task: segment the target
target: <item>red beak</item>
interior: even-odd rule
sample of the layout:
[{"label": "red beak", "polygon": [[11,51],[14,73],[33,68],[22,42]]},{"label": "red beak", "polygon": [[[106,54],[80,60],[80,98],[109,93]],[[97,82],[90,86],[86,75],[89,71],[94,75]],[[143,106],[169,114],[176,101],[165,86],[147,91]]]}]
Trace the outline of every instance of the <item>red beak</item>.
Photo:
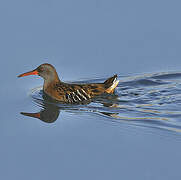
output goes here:
[{"label": "red beak", "polygon": [[22,77],[32,75],[38,75],[38,72],[35,68],[35,70],[24,73],[19,75],[18,77]]}]

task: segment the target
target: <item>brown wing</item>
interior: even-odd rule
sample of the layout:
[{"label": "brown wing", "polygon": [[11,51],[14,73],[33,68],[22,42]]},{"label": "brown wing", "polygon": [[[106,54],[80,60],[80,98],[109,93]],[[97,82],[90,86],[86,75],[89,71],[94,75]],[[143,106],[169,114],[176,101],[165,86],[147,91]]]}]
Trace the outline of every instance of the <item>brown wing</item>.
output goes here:
[{"label": "brown wing", "polygon": [[56,84],[54,88],[56,90],[57,94],[58,100],[63,101],[69,103],[77,103],[90,100],[92,98],[103,93],[104,93],[105,89],[103,84],[102,83],[96,84],[75,84],[59,83],[61,84]]},{"label": "brown wing", "polygon": [[103,83],[96,83],[92,84],[84,85],[87,86],[87,89],[88,93],[92,96],[90,97],[94,97],[101,94],[105,92],[105,87]]}]

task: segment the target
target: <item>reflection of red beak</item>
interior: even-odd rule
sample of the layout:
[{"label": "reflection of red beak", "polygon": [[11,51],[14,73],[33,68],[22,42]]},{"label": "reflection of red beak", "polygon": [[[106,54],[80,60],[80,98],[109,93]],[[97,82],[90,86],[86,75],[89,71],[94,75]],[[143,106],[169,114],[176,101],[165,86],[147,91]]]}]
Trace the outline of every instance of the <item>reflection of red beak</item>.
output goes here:
[{"label": "reflection of red beak", "polygon": [[38,72],[35,68],[35,70],[24,73],[19,75],[18,77],[22,77],[32,75],[38,75]]},{"label": "reflection of red beak", "polygon": [[36,118],[40,119],[40,113],[31,113],[21,112],[21,114],[27,116]]}]

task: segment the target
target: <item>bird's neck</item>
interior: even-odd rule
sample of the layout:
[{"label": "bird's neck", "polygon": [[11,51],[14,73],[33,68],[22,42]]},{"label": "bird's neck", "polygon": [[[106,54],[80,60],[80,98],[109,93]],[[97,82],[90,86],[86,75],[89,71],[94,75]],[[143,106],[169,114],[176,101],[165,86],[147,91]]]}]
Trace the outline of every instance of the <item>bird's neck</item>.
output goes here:
[{"label": "bird's neck", "polygon": [[43,89],[45,92],[49,89],[53,89],[53,86],[56,84],[61,82],[57,74],[53,77],[50,77],[46,79],[44,79],[44,82]]}]

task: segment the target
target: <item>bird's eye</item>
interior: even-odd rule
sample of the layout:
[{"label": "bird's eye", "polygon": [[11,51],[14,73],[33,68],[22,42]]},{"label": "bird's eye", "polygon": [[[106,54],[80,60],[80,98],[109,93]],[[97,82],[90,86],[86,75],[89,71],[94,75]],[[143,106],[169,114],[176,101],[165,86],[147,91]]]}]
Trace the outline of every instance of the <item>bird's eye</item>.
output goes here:
[{"label": "bird's eye", "polygon": [[39,69],[39,72],[43,72],[44,70],[44,68],[43,67],[39,67],[38,71]]}]

